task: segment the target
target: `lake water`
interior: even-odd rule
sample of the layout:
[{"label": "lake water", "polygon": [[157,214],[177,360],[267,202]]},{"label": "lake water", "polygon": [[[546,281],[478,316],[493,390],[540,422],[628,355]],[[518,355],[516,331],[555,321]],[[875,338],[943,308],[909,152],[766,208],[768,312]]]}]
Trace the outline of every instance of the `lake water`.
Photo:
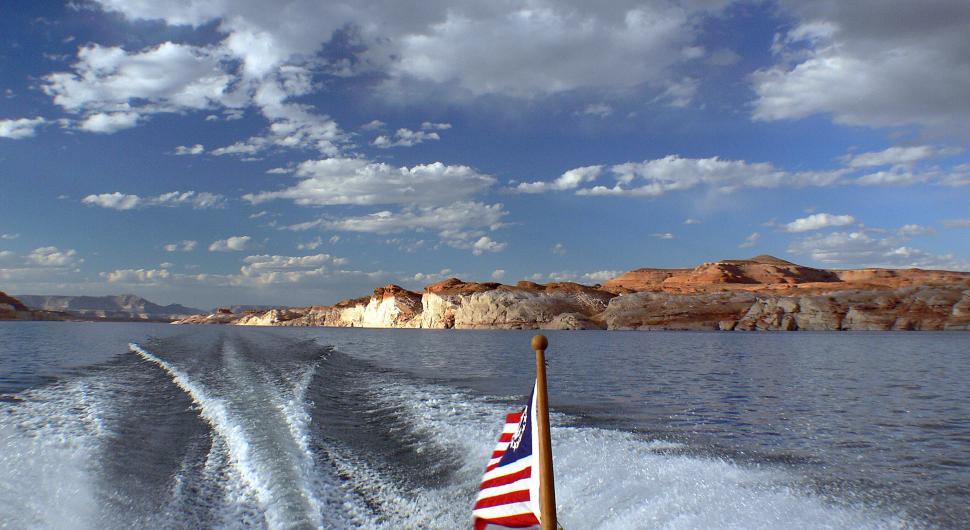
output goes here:
[{"label": "lake water", "polygon": [[[522,406],[535,373],[529,332],[207,327],[109,323],[0,323],[0,528],[467,528],[480,477],[506,413]],[[970,528],[970,333],[726,333],[549,331],[549,382],[560,524],[567,530],[657,528]]]}]

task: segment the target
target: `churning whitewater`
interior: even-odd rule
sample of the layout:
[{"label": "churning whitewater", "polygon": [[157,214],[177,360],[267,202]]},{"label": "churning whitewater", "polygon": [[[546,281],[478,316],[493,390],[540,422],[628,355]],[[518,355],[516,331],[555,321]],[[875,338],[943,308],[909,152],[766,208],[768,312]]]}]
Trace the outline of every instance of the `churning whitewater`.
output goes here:
[{"label": "churning whitewater", "polygon": [[[0,528],[163,528],[186,527],[241,528],[468,528],[478,481],[505,413],[522,401],[522,395],[481,395],[365,361],[309,339],[238,332],[213,332],[131,342],[128,352],[47,385],[26,389],[0,404]],[[799,487],[788,472],[779,467],[739,465],[720,458],[696,455],[682,445],[635,433],[585,426],[570,415],[555,413],[553,418],[560,519],[565,528],[880,528],[916,525],[913,521],[867,507],[824,498]]]}]

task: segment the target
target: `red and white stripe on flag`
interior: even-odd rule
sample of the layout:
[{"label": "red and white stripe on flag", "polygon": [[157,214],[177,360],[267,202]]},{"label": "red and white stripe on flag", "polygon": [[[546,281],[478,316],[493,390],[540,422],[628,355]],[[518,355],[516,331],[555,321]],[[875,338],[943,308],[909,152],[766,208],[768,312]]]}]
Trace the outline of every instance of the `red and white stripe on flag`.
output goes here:
[{"label": "red and white stripe on flag", "polygon": [[475,530],[482,530],[494,528],[533,528],[539,525],[538,485],[539,481],[537,435],[535,431],[534,391],[533,398],[522,412],[508,414],[498,443],[487,465],[473,511]]}]

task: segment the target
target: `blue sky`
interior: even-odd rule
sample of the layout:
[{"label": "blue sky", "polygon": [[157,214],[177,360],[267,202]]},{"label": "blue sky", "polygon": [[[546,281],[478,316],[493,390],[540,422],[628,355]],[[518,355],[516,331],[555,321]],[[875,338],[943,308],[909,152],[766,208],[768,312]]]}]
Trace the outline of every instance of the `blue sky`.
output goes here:
[{"label": "blue sky", "polygon": [[454,275],[468,280],[601,282],[618,272],[640,267],[689,267],[707,261],[768,253],[800,263],[835,268],[872,266],[970,269],[970,8],[965,1],[739,2],[712,0],[590,3],[586,2],[351,2],[286,1],[268,12],[264,2],[99,0],[64,3],[3,2],[0,33],[0,290],[21,294],[111,294],[131,291],[155,300],[208,307],[220,304],[327,304],[391,282],[414,288]]}]

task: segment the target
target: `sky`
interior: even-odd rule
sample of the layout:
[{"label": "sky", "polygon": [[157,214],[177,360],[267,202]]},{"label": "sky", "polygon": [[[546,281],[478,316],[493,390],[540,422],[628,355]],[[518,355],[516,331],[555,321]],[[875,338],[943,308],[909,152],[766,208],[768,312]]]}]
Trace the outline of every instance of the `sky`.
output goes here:
[{"label": "sky", "polygon": [[905,267],[970,270],[970,4],[964,0],[680,1],[358,1],[280,0],[269,10],[262,0],[77,0],[66,3],[1,0],[0,22],[0,290],[15,294],[139,294],[159,303],[176,302],[203,308],[232,304],[330,304],[392,282],[414,290],[453,275],[466,280],[600,283],[623,271],[643,267],[692,267],[704,262],[769,254],[806,265],[832,268]]}]

